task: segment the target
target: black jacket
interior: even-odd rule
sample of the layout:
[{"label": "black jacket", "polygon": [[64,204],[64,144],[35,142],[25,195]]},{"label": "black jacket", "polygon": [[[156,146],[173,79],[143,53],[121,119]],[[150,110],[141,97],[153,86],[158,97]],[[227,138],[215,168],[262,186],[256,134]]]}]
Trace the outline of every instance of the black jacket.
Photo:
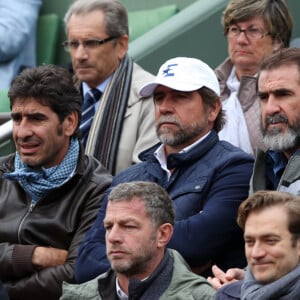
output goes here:
[{"label": "black jacket", "polygon": [[[2,178],[2,173],[14,171],[14,155],[0,158],[0,241],[0,278],[7,289],[10,299],[32,300],[37,299],[58,299],[61,293],[62,281],[74,282],[74,276],[73,272],[78,246],[86,232],[92,224],[100,207],[105,191],[111,183],[111,177],[99,162],[93,158],[81,154],[79,160],[75,174],[71,179],[60,187],[54,190],[45,197],[38,201],[34,207],[31,204],[31,200],[18,183]],[[69,252],[67,261],[64,265],[38,270],[34,269],[31,262],[33,250],[37,246],[43,246],[64,249]]]}]

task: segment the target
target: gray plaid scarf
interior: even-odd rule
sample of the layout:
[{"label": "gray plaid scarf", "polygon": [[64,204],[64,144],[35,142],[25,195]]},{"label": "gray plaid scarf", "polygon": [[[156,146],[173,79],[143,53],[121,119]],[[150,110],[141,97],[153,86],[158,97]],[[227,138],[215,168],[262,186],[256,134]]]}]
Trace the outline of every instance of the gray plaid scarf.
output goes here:
[{"label": "gray plaid scarf", "polygon": [[293,270],[284,276],[277,280],[269,284],[260,284],[256,282],[248,267],[247,269],[244,281],[242,286],[241,293],[241,300],[293,300],[300,299],[300,263]]}]

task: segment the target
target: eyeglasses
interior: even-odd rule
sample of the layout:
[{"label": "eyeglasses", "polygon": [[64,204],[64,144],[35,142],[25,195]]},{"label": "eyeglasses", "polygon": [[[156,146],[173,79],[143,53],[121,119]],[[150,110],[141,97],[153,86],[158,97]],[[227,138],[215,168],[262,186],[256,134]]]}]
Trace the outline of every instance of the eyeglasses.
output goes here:
[{"label": "eyeglasses", "polygon": [[229,26],[227,34],[228,38],[234,39],[239,37],[242,31],[246,36],[247,38],[252,39],[260,39],[270,34],[258,28],[252,27],[245,29],[241,29],[240,27],[236,26]]},{"label": "eyeglasses", "polygon": [[112,40],[118,38],[116,37],[107,37],[109,38],[101,39],[87,39],[80,42],[77,40],[72,40],[63,42],[62,45],[67,52],[73,51],[78,49],[79,45],[82,44],[82,46],[86,49],[94,49],[101,45],[102,45]]}]

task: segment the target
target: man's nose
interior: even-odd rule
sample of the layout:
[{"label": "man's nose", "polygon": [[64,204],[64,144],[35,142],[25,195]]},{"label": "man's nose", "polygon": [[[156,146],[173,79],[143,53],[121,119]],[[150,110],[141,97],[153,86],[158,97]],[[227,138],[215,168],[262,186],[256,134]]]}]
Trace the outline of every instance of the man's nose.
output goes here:
[{"label": "man's nose", "polygon": [[19,138],[25,138],[33,135],[33,130],[31,124],[25,118],[17,125],[14,124],[14,131],[16,132],[16,136]]},{"label": "man's nose", "polygon": [[113,243],[120,242],[122,240],[122,236],[120,228],[117,226],[115,225],[111,227],[106,233],[106,237],[109,242]]},{"label": "man's nose", "polygon": [[274,115],[276,113],[280,112],[280,106],[278,102],[272,95],[269,95],[268,99],[264,101],[261,105],[261,109],[263,114],[268,115]]},{"label": "man's nose", "polygon": [[156,105],[160,113],[170,113],[174,111],[174,103],[169,95],[167,95],[157,104]]}]

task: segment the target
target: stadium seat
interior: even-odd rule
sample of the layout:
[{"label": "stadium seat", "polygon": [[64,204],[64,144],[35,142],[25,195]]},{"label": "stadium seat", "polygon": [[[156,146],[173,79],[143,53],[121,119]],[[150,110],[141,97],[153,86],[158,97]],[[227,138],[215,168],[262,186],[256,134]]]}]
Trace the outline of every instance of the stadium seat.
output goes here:
[{"label": "stadium seat", "polygon": [[139,37],[151,29],[160,24],[164,21],[176,14],[179,10],[178,6],[175,4],[171,5],[167,5],[159,7],[153,9],[149,9],[133,11],[128,11],[128,18],[130,37],[130,41],[132,41]]},{"label": "stadium seat", "polygon": [[58,15],[51,13],[53,14],[40,15],[38,22],[37,37],[37,65],[46,64],[56,64],[56,53],[58,45],[59,31],[59,27],[60,21]]}]

